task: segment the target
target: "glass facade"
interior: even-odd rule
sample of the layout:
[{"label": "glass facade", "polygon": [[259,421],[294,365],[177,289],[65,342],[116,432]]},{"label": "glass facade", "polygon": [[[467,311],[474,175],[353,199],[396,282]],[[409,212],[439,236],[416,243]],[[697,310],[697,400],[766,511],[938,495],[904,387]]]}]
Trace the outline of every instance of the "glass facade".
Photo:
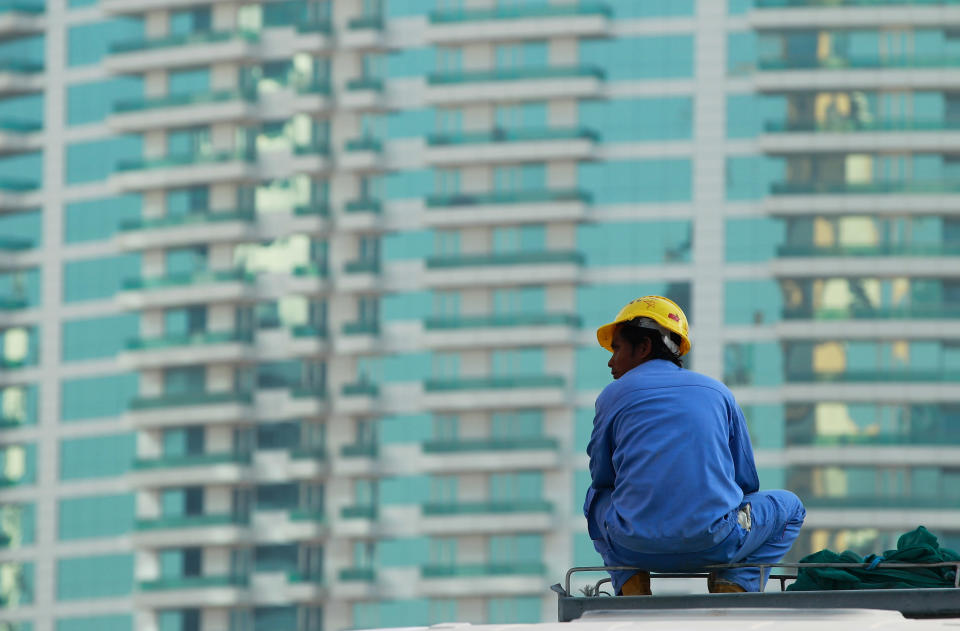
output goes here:
[{"label": "glass facade", "polygon": [[[142,624],[161,631],[321,631],[458,621],[501,624],[550,620],[555,606],[547,587],[570,566],[598,564],[579,509],[590,478],[582,455],[592,428],[592,403],[610,377],[593,332],[636,295],[661,294],[683,305],[694,330],[688,366],[728,382],[746,412],[764,487],[790,487],[808,503],[812,520],[790,558],[827,546],[873,553],[892,546],[909,509],[940,510],[934,531],[955,548],[960,407],[960,274],[954,273],[960,250],[960,155],[951,144],[960,120],[960,99],[941,73],[960,51],[954,24],[886,26],[868,4],[838,9],[813,1],[817,27],[792,24],[783,3],[743,0],[608,0],[578,3],[511,0],[327,0],[152,2],[150,11],[121,0],[68,0],[26,31],[1,34],[0,57],[17,69],[0,88],[0,546],[16,554],[0,563],[0,617],[26,629],[127,631]],[[208,602],[249,603],[255,585],[271,583],[270,604],[210,606]],[[34,575],[52,556],[54,577]],[[825,528],[843,510],[845,528]]]}]

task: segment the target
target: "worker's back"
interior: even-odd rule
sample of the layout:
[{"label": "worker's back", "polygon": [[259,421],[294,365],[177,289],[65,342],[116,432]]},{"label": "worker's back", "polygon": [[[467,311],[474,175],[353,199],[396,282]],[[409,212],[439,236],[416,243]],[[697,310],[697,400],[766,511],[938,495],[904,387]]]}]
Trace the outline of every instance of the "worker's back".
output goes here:
[{"label": "worker's back", "polygon": [[[607,535],[618,544],[639,552],[689,552],[707,549],[725,537],[732,528],[744,493],[757,491],[757,477],[748,436],[741,413],[728,389],[720,382],[662,360],[652,360],[633,369],[606,388],[597,401],[598,418],[589,448],[595,486],[615,487],[612,500],[614,510],[605,514]],[[611,458],[614,480],[604,480],[604,465],[602,459]]]}]

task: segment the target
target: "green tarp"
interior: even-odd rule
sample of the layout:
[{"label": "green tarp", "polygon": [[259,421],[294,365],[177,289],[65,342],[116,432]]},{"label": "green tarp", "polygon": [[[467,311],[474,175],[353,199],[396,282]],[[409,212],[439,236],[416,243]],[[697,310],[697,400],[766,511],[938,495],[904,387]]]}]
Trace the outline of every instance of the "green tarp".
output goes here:
[{"label": "green tarp", "polygon": [[960,554],[952,550],[940,547],[937,538],[924,527],[920,527],[899,537],[896,550],[888,550],[881,555],[871,554],[864,558],[848,550],[839,555],[831,550],[822,550],[801,559],[801,563],[851,563],[869,565],[862,568],[800,568],[796,582],[787,587],[788,591],[882,589],[935,588],[954,587],[956,567],[897,569],[887,566],[870,568],[870,564],[895,562],[908,563],[933,563],[955,561],[960,562]]}]

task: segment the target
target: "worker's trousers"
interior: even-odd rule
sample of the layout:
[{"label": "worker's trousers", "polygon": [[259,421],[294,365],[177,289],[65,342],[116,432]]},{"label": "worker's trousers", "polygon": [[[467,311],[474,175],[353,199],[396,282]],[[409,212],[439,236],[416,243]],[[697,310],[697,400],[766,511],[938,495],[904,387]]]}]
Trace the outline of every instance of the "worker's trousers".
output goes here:
[{"label": "worker's trousers", "polygon": [[[655,572],[701,571],[706,565],[732,563],[750,563],[769,564],[779,562],[789,550],[798,535],[806,513],[800,499],[790,491],[774,490],[745,495],[742,505],[751,504],[751,521],[749,530],[736,523],[729,535],[714,547],[702,551],[653,554],[635,552],[613,543],[609,548],[605,542],[594,542],[606,565],[632,566]],[[752,592],[762,591],[770,572],[751,567],[718,571],[718,579],[735,583]],[[610,572],[617,594],[623,585],[635,572]]]}]

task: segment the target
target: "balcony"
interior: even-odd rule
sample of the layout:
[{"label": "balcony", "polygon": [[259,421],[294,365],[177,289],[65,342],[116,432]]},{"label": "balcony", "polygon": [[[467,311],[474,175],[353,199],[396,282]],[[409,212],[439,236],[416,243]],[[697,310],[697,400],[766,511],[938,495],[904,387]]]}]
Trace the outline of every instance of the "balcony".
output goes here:
[{"label": "balcony", "polygon": [[830,321],[853,320],[956,320],[960,319],[960,305],[942,304],[918,304],[897,307],[881,306],[873,307],[851,306],[847,308],[786,309],[782,313],[783,320],[815,320]]},{"label": "balcony", "polygon": [[381,15],[363,15],[349,19],[346,29],[339,36],[341,46],[348,49],[361,50],[374,50],[386,47],[385,32],[385,18]]},{"label": "balcony", "polygon": [[841,152],[839,153],[893,151],[906,145],[919,152],[941,152],[945,142],[950,142],[951,136],[960,141],[960,122],[941,119],[882,119],[870,121],[860,121],[846,119],[822,123],[814,121],[798,121],[771,123],[765,124],[765,133],[759,138],[759,144],[765,152],[779,154]]},{"label": "balcony", "polygon": [[819,246],[810,244],[786,245],[778,247],[778,256],[791,258],[796,257],[810,258],[829,257],[833,258],[840,257],[939,257],[960,255],[960,242],[942,242],[925,244],[897,243],[883,243],[859,246],[854,245],[840,246]]},{"label": "balcony", "polygon": [[534,376],[517,376],[461,378],[457,379],[437,379],[429,380],[424,383],[424,406],[432,411],[455,410],[501,409],[536,406],[553,407],[567,405],[566,383],[563,377],[550,375],[536,375]]},{"label": "balcony", "polygon": [[345,84],[345,88],[338,96],[339,105],[343,108],[351,110],[379,110],[384,108],[386,104],[385,87],[383,80],[375,77],[361,77],[349,81]]},{"label": "balcony", "polygon": [[426,201],[425,225],[438,228],[489,225],[505,225],[559,221],[581,221],[585,219],[591,199],[590,194],[579,190],[531,190],[527,191],[514,191],[471,193],[458,193],[429,196]]},{"label": "balcony", "polygon": [[151,487],[164,487],[212,484],[233,484],[245,480],[251,461],[250,453],[213,453],[178,456],[168,456],[146,459],[137,459],[133,464],[131,479],[133,485],[140,488]]},{"label": "balcony", "polygon": [[856,383],[879,384],[907,384],[916,383],[939,384],[960,382],[960,371],[947,369],[927,369],[923,370],[883,369],[863,370],[853,369],[838,373],[787,371],[785,375],[785,383],[836,383],[841,384]]},{"label": "balcony", "polygon": [[258,417],[266,419],[309,419],[321,417],[329,413],[330,406],[326,386],[320,385],[289,385],[282,388],[262,389],[257,391],[256,399],[257,403]]},{"label": "balcony", "polygon": [[134,339],[128,342],[125,350],[118,358],[121,365],[136,369],[154,369],[171,366],[196,364],[201,363],[236,364],[251,363],[256,357],[252,344],[253,338],[251,331],[218,331],[193,334]]},{"label": "balcony", "polygon": [[257,232],[255,226],[256,216],[253,210],[241,210],[239,211],[212,211],[146,218],[123,223],[115,238],[118,246],[122,249],[132,251],[154,248],[171,248],[194,244],[225,243],[233,243],[256,240]]},{"label": "balcony", "polygon": [[178,95],[122,101],[116,104],[108,121],[111,129],[121,132],[134,132],[232,121],[241,124],[255,120],[257,115],[256,94],[235,90],[226,90],[198,94]]},{"label": "balcony", "polygon": [[429,257],[426,261],[426,284],[435,288],[481,286],[508,286],[516,284],[577,283],[585,259],[581,253],[571,250],[567,251],[514,252],[471,254]]},{"label": "balcony", "polygon": [[42,123],[36,121],[15,119],[0,119],[0,156],[39,150],[42,146]]},{"label": "balcony", "polygon": [[[22,179],[4,178],[0,178],[0,214],[6,211],[11,211],[29,208],[34,205],[39,204],[40,200],[31,194],[39,191],[40,187],[40,183],[35,181]],[[37,202],[33,204],[30,202]]]},{"label": "balcony", "polygon": [[288,165],[284,165],[282,160],[284,156],[270,156],[260,163],[262,174],[268,174],[279,178],[287,176],[291,170],[299,174],[325,174],[333,170],[333,163],[330,144],[326,140],[315,139],[309,142],[293,146],[291,154],[292,162]]},{"label": "balcony", "polygon": [[185,541],[189,541],[193,545],[224,545],[244,541],[249,537],[249,519],[243,516],[226,514],[210,514],[151,518],[147,519],[138,519],[135,523],[133,537],[135,545],[154,547],[169,547],[182,546]]},{"label": "balcony", "polygon": [[383,170],[383,147],[381,141],[374,138],[362,137],[345,142],[344,151],[338,158],[338,166],[343,169],[353,171],[376,171]]},{"label": "balcony", "polygon": [[527,6],[505,6],[488,9],[435,11],[430,14],[427,40],[435,44],[458,44],[489,41],[493,42],[529,39],[547,39],[557,37],[604,37],[610,34],[611,11],[605,4],[592,2],[576,2],[562,5],[538,4]]},{"label": "balcony", "polygon": [[293,40],[293,49],[295,53],[324,54],[331,50],[333,45],[333,23],[327,19],[313,19],[305,22],[298,23],[295,28],[295,34]]},{"label": "balcony", "polygon": [[351,506],[346,506],[341,509],[341,518],[347,520],[363,520],[374,521],[378,519],[378,507],[374,505],[355,505]]},{"label": "balcony", "polygon": [[828,28],[832,26],[849,28],[894,26],[903,23],[905,12],[909,15],[909,23],[915,27],[930,26],[939,27],[948,21],[955,22],[960,16],[955,3],[951,0],[754,0],[754,9],[749,16],[750,25],[755,29],[808,28]]},{"label": "balcony", "polygon": [[38,246],[35,242],[31,240],[13,238],[0,236],[0,270],[6,270],[30,266],[35,266],[40,263],[36,257],[36,253],[30,253]]},{"label": "balcony", "polygon": [[44,17],[45,9],[41,3],[16,0],[9,0],[0,4],[0,41],[41,33],[44,31]]},{"label": "balcony", "polygon": [[[134,4],[127,0],[101,0],[100,4],[101,8],[105,13],[120,14],[141,14],[153,11],[162,10],[172,10],[190,8],[196,6],[196,0],[138,0]],[[212,0],[208,3],[214,5],[225,4],[233,0]]]},{"label": "balcony", "polygon": [[127,280],[117,298],[120,304],[129,309],[147,309],[200,303],[213,304],[221,302],[237,302],[242,303],[253,302],[255,297],[254,285],[255,277],[242,270],[229,270],[209,271],[160,277],[138,278]]},{"label": "balcony", "polygon": [[111,186],[121,191],[141,191],[150,189],[179,188],[195,185],[210,184],[225,182],[252,182],[257,178],[256,153],[248,150],[235,150],[204,154],[193,154],[146,159],[124,160],[119,163],[110,178]]},{"label": "balcony", "polygon": [[42,91],[44,84],[44,64],[35,61],[8,59],[0,60],[0,96],[10,96]]},{"label": "balcony", "polygon": [[753,78],[755,89],[764,92],[783,92],[838,89],[847,90],[884,90],[896,86],[909,85],[913,90],[934,89],[943,89],[945,85],[955,85],[960,79],[960,57],[925,57],[913,55],[903,55],[894,57],[845,58],[841,57],[815,58],[761,59],[757,65],[757,71]]},{"label": "balcony", "polygon": [[190,576],[163,578],[150,581],[141,581],[134,598],[141,606],[161,608],[174,607],[221,607],[241,604],[250,599],[248,580],[247,576],[237,576],[222,575],[218,576]]},{"label": "balcony", "polygon": [[884,447],[901,448],[907,446],[960,446],[960,433],[947,425],[945,421],[941,421],[936,427],[929,429],[925,428],[911,432],[889,433],[828,435],[816,434],[811,432],[807,433],[788,432],[787,441],[787,448],[804,447]]},{"label": "balcony", "polygon": [[778,258],[772,263],[772,270],[779,276],[791,276],[808,277],[822,275],[836,275],[836,270],[842,269],[844,275],[913,275],[939,277],[946,275],[953,258],[960,254],[960,244],[951,242],[935,243],[880,243],[875,245],[817,246],[809,244],[797,245],[790,244],[778,248]]},{"label": "balcony", "polygon": [[604,72],[598,68],[583,66],[557,67],[546,67],[493,69],[484,71],[469,71],[438,73],[429,76],[426,97],[428,103],[435,105],[454,105],[488,101],[497,102],[506,101],[541,100],[555,98],[598,98],[603,95]]},{"label": "balcony", "polygon": [[[325,539],[329,534],[329,529],[326,521],[326,517],[322,510],[311,510],[295,509],[288,514],[286,522],[277,534],[283,541],[311,541]],[[320,576],[313,580],[322,580]],[[277,529],[273,529],[275,533]]]},{"label": "balcony", "polygon": [[510,163],[556,159],[585,160],[593,157],[598,137],[595,132],[582,128],[503,129],[497,128],[491,131],[428,136],[426,158],[429,163],[440,165],[464,165],[494,163]]},{"label": "balcony", "polygon": [[227,392],[207,392],[172,394],[147,397],[138,397],[132,400],[128,407],[127,418],[136,426],[146,428],[176,427],[191,424],[242,424],[251,422],[254,412],[253,399],[250,393],[229,391]]},{"label": "balcony", "polygon": [[582,318],[574,314],[528,313],[512,314],[500,314],[457,316],[427,319],[424,323],[426,335],[424,342],[427,348],[464,348],[544,345],[577,345]]},{"label": "balcony", "polygon": [[529,593],[533,594],[541,592],[546,578],[546,566],[539,562],[508,562],[504,563],[477,563],[450,565],[426,565],[421,567],[421,578],[418,591],[428,597],[511,596]]},{"label": "balcony", "polygon": [[126,74],[140,74],[155,70],[165,70],[196,65],[198,59],[209,65],[226,62],[241,63],[255,60],[260,37],[256,33],[243,31],[227,32],[201,32],[160,38],[131,40],[114,44],[110,48],[110,54],[105,58],[104,65],[111,73]]},{"label": "balcony", "polygon": [[960,510],[960,497],[946,498],[941,495],[917,496],[858,496],[836,497],[815,497],[805,493],[803,499],[804,505],[811,508],[851,509],[862,508],[896,510],[919,509],[934,509],[956,511]]}]

